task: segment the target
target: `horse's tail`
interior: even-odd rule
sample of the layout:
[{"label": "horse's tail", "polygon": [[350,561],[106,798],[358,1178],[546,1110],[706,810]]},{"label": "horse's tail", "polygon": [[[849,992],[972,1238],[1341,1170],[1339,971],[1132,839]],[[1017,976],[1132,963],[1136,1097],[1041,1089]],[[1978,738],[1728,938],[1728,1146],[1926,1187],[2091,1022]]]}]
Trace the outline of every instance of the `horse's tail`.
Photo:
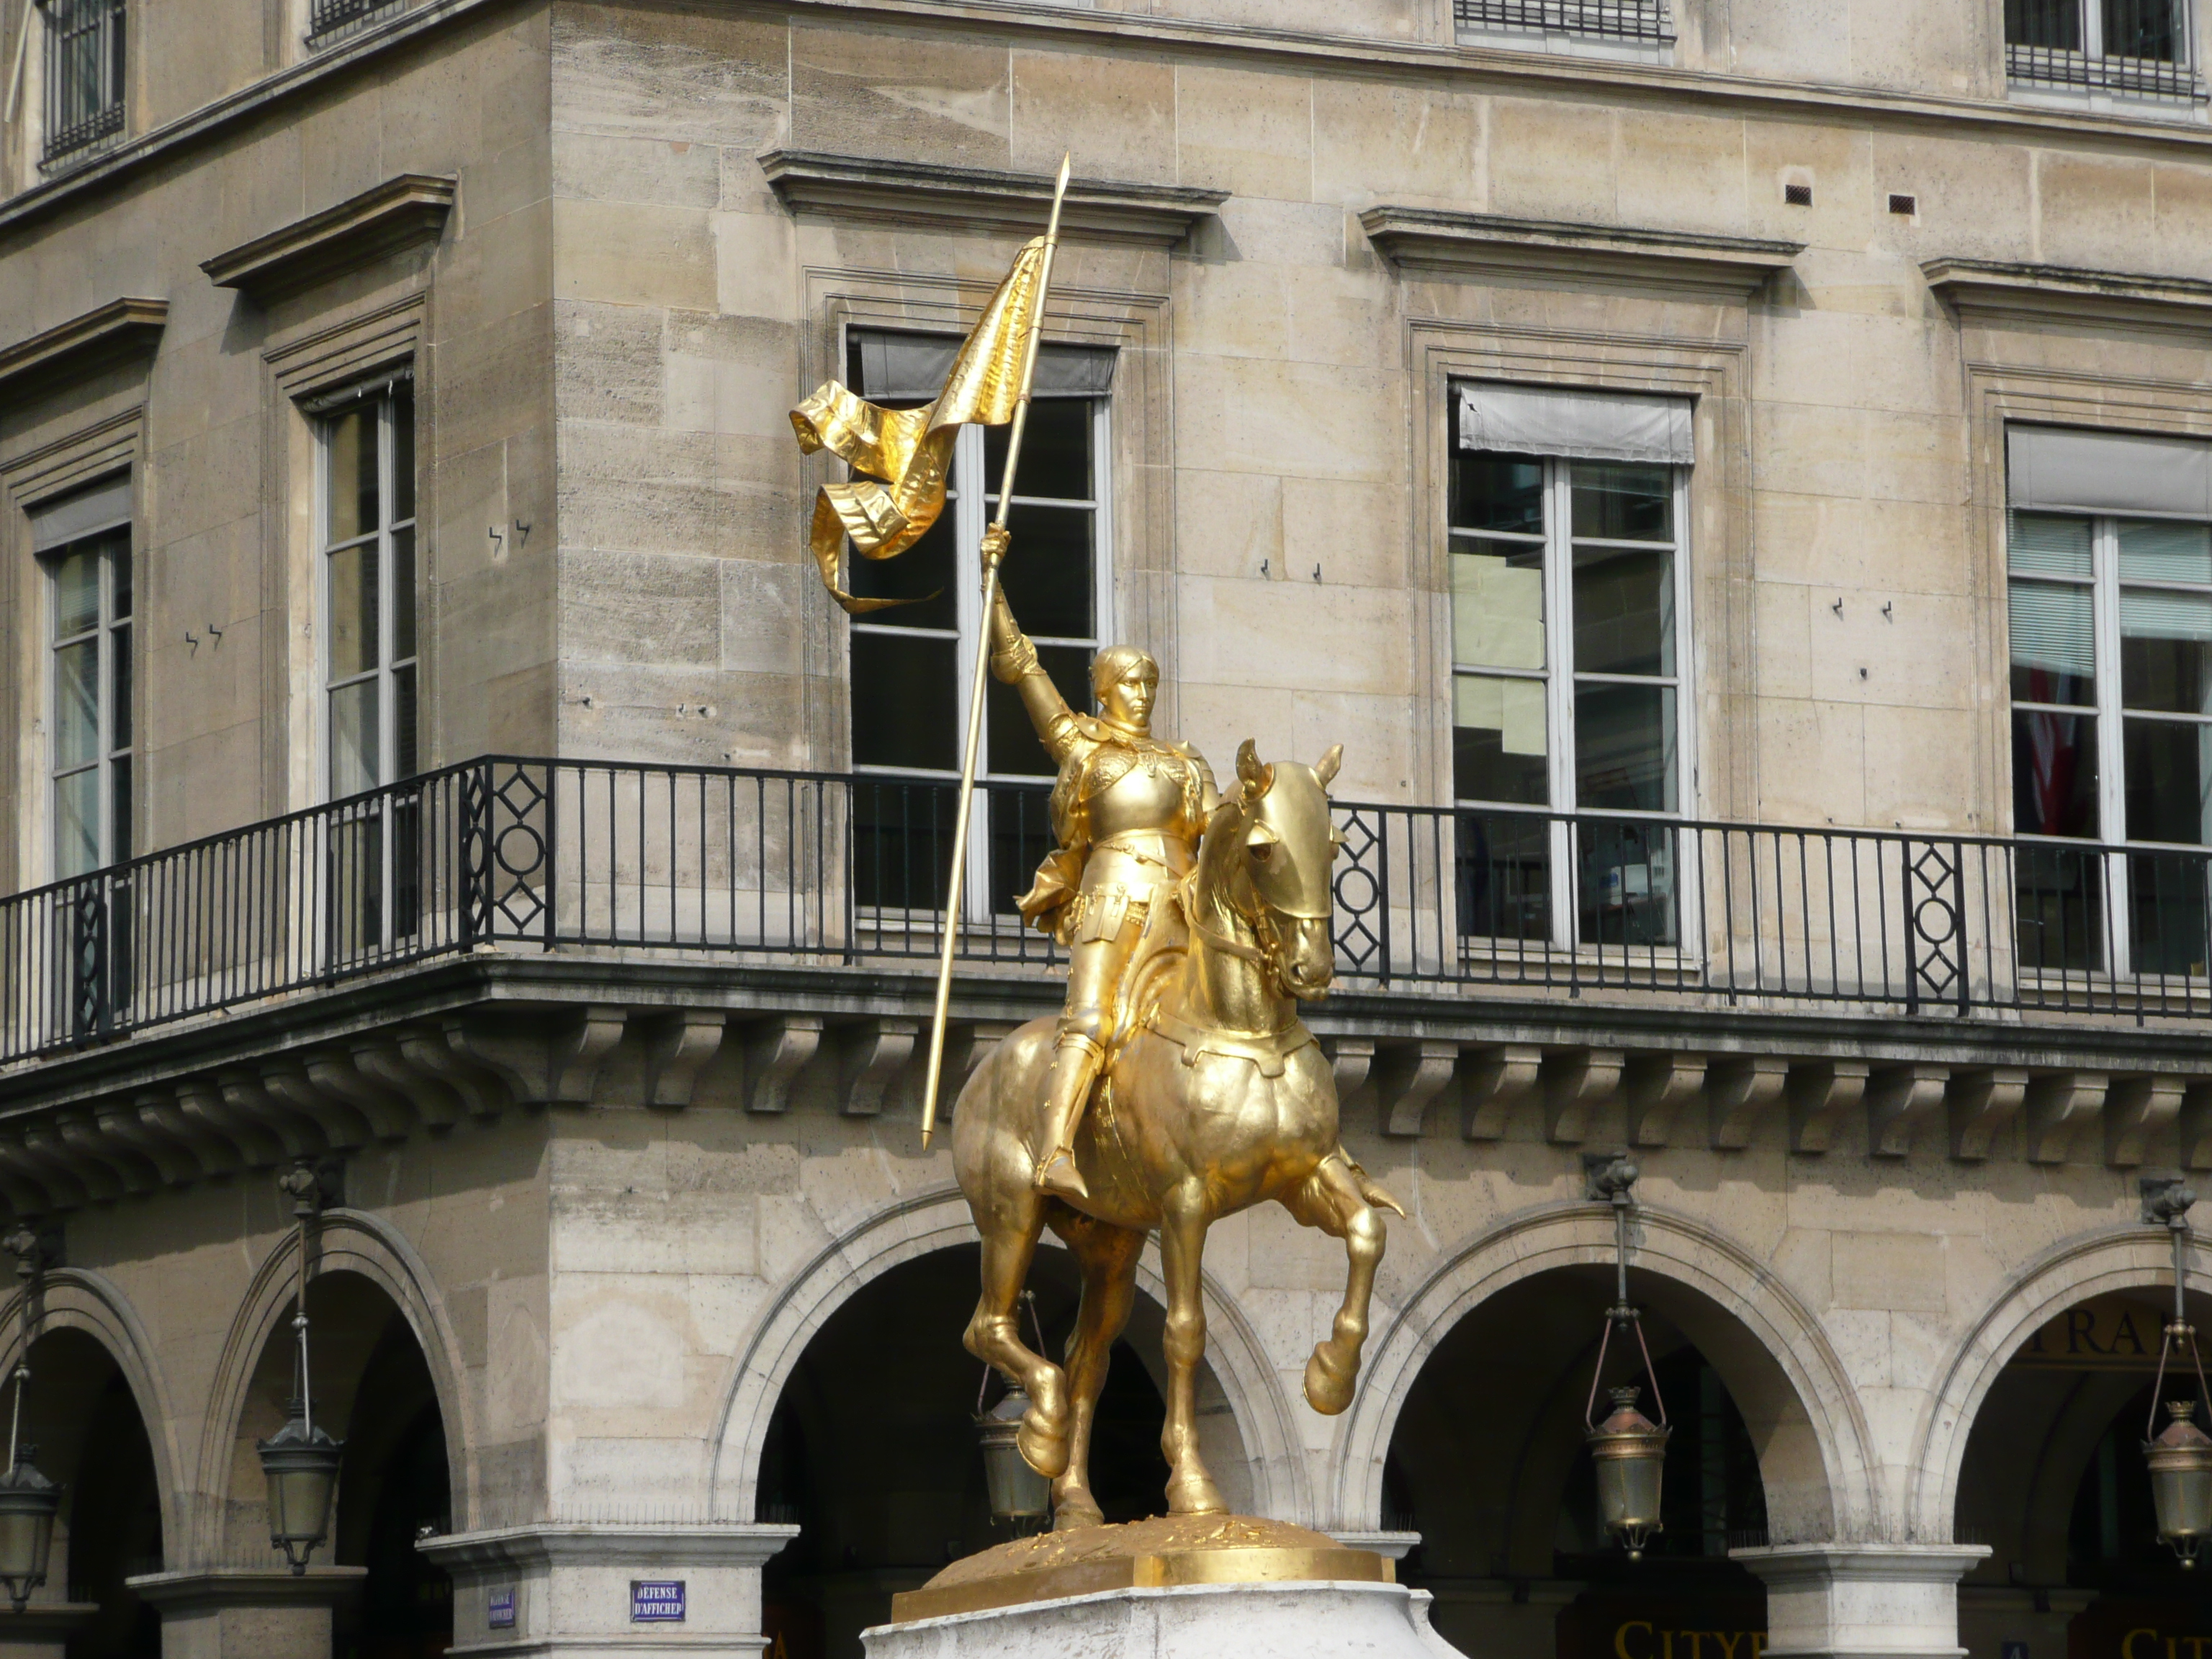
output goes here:
[{"label": "horse's tail", "polygon": [[1389,1210],[1406,1219],[1408,1215],[1403,1206],[1378,1182],[1375,1182],[1358,1162],[1351,1157],[1340,1142],[1335,1155],[1343,1161],[1362,1197],[1370,1206]]}]

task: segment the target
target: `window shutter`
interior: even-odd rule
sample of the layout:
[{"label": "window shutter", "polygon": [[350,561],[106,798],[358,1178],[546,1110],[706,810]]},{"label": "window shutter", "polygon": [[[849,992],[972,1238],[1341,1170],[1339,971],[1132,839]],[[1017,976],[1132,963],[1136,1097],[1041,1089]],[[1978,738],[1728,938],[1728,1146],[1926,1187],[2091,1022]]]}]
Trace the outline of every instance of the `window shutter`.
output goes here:
[{"label": "window shutter", "polygon": [[[856,394],[873,401],[932,400],[941,392],[965,337],[902,332],[872,329],[853,329],[848,334],[848,378]],[[1112,349],[1089,348],[1046,343],[1040,349],[1032,395],[1037,398],[1082,398],[1104,396],[1110,389],[1117,353]]]},{"label": "window shutter", "polygon": [[1694,464],[1694,444],[1691,399],[1650,395],[1621,394],[1483,382],[1459,383],[1459,447],[1471,451],[1686,466]]},{"label": "window shutter", "polygon": [[131,516],[131,480],[127,473],[57,501],[34,508],[29,514],[34,550],[43,552],[88,535],[130,523]]},{"label": "window shutter", "polygon": [[2212,520],[2212,443],[2197,440],[2012,424],[2007,428],[2008,503],[2014,508]]}]

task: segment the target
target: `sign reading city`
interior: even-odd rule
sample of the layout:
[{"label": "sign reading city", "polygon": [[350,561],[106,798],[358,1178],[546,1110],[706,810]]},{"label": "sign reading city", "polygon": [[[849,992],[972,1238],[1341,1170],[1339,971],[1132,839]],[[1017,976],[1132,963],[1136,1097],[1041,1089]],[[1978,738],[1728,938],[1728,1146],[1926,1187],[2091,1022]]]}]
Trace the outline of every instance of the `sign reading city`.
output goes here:
[{"label": "sign reading city", "polygon": [[491,1588],[487,1591],[486,1611],[486,1627],[492,1629],[511,1629],[515,1627],[517,1621],[516,1611],[517,1604],[515,1587],[509,1585]]},{"label": "sign reading city", "polygon": [[633,1623],[654,1622],[683,1622],[685,1618],[686,1597],[684,1582],[632,1580],[630,1585],[630,1619]]}]

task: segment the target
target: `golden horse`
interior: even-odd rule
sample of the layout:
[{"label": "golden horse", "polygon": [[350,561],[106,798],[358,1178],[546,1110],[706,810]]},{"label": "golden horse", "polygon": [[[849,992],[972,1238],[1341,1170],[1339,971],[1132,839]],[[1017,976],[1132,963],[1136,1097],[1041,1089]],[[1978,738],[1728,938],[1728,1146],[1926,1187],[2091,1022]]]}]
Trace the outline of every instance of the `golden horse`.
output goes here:
[{"label": "golden horse", "polygon": [[[1352,1401],[1385,1231],[1377,1206],[1405,1213],[1342,1150],[1333,1070],[1296,1012],[1297,1001],[1323,996],[1333,980],[1331,867],[1337,848],[1326,789],[1339,767],[1340,745],[1315,766],[1261,763],[1249,738],[1237,754],[1237,783],[1206,827],[1196,865],[1178,891],[1183,929],[1154,920],[1158,942],[1130,964],[1123,990],[1124,1018],[1074,1147],[1090,1198],[1078,1206],[1032,1187],[1032,1150],[1054,1054],[1054,1020],[1032,1020],[1000,1045],[961,1091],[953,1120],[955,1168],[982,1241],[981,1294],[963,1339],[969,1350],[1019,1383],[1031,1398],[1017,1439],[1024,1459],[1053,1481],[1056,1530],[1102,1522],[1088,1479],[1089,1437],[1110,1350],[1133,1310],[1135,1271],[1147,1233],[1158,1229],[1167,1295],[1164,1346],[1169,1379],[1163,1440],[1171,1514],[1218,1512],[1225,1507],[1198,1453],[1194,1378],[1206,1345],[1200,1259],[1212,1221],[1269,1199],[1346,1243],[1349,1276],[1330,1336],[1316,1346],[1304,1372],[1304,1395],[1317,1412],[1340,1413]],[[1067,1243],[1080,1268],[1083,1291],[1063,1370],[1024,1345],[1015,1313],[1018,1297],[1045,1225]]]}]

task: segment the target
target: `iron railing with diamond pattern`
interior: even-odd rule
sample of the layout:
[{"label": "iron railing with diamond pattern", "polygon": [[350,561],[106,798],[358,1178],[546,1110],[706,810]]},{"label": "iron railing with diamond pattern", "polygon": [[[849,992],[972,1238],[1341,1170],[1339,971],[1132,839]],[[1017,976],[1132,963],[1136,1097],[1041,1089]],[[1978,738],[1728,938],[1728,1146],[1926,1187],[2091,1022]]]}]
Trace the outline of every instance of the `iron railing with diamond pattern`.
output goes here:
[{"label": "iron railing with diamond pattern", "polygon": [[1666,0],[1454,0],[1456,21],[1461,29],[1573,33],[1658,44],[1670,43],[1675,39]]},{"label": "iron railing with diamond pattern", "polygon": [[[945,779],[489,757],[0,900],[0,1061],[106,1041],[184,1018],[489,946],[678,952],[823,967],[934,961],[957,793]],[[1722,1006],[1844,1005],[1886,1014],[1966,1016],[1997,1011],[2212,1018],[2212,852],[1520,811],[1340,804],[1334,931],[1340,978],[1348,987],[1447,994],[1617,994]],[[982,785],[963,961],[1032,972],[1056,961],[1052,941],[1022,926],[1012,902],[1052,842],[1042,781]]]}]

